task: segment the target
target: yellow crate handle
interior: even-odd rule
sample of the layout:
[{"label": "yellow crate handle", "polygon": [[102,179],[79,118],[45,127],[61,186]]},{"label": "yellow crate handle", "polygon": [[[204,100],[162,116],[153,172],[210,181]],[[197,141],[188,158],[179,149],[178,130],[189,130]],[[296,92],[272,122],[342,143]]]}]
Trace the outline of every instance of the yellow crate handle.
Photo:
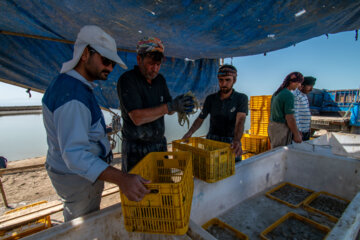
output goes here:
[{"label": "yellow crate handle", "polygon": [[148,189],[150,190],[150,194],[155,194],[159,193],[159,190],[157,189]]}]

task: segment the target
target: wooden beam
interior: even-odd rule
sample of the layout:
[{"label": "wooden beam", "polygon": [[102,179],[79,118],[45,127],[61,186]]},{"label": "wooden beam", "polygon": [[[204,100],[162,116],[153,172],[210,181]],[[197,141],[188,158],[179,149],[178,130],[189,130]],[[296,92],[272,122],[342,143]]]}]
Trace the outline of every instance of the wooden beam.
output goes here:
[{"label": "wooden beam", "polygon": [[44,164],[38,164],[34,165],[25,166],[21,167],[11,168],[0,169],[0,177],[7,174],[12,174],[26,171],[33,170],[31,171],[40,170],[37,168],[42,168],[46,165]]},{"label": "wooden beam", "polygon": [[[56,200],[51,202],[39,205],[26,209],[15,212],[10,214],[6,214],[0,217],[0,231],[4,231],[9,230],[22,225],[35,221],[40,218],[59,212],[63,210],[63,204],[60,200]],[[102,196],[103,197],[119,192],[118,186],[113,186],[103,191]]]},{"label": "wooden beam", "polygon": [[6,197],[5,192],[3,188],[3,185],[0,177],[0,189],[4,204],[6,208],[9,208]]}]

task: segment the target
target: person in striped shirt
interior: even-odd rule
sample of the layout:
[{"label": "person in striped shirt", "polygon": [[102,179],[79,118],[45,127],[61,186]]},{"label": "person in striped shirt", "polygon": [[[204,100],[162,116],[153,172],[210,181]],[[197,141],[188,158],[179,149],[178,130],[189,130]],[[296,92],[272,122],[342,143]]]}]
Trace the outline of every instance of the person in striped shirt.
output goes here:
[{"label": "person in striped shirt", "polygon": [[304,80],[300,87],[292,92],[294,94],[294,98],[295,114],[296,124],[302,136],[302,140],[305,141],[310,139],[310,135],[311,115],[308,98],[307,95],[311,92],[316,81],[316,78],[309,76],[305,77],[304,76]]}]

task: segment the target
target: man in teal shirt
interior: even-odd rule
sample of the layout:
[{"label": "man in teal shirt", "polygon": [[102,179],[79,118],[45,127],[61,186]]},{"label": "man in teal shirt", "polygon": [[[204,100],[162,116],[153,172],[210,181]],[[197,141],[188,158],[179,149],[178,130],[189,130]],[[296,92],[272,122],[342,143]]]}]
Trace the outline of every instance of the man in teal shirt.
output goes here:
[{"label": "man in teal shirt", "polygon": [[272,96],[271,105],[271,109],[270,120],[268,128],[268,132],[271,145],[271,149],[272,148],[289,145],[293,139],[297,143],[301,143],[302,139],[301,135],[296,125],[296,121],[294,115],[294,95],[289,91],[297,89],[304,79],[302,74],[298,72],[291,72],[285,79],[282,84]]}]

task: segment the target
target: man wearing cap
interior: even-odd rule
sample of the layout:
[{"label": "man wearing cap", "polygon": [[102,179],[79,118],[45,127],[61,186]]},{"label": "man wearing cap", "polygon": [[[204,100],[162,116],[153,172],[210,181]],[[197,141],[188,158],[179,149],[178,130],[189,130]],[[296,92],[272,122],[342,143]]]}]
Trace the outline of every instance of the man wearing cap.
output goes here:
[{"label": "man wearing cap", "polygon": [[240,161],[239,157],[242,153],[241,139],[243,134],[245,120],[248,113],[248,98],[245,94],[237,92],[233,89],[233,85],[236,83],[237,71],[235,67],[231,65],[222,65],[218,71],[218,78],[220,90],[216,93],[207,96],[202,110],[198,118],[194,122],[190,129],[182,138],[189,138],[199,129],[206,117],[210,114],[210,127],[206,138],[227,143],[231,143],[233,150],[237,157],[235,161]]},{"label": "man wearing cap", "polygon": [[47,172],[58,195],[62,198],[64,205],[64,220],[68,221],[99,209],[105,181],[117,184],[121,190],[130,200],[140,201],[148,191],[143,184],[149,182],[137,175],[127,174],[109,165],[112,158],[112,154],[105,130],[105,123],[103,115],[92,90],[96,85],[94,80],[106,80],[116,63],[125,69],[126,66],[117,54],[116,44],[114,39],[100,28],[92,25],[83,27],[78,34],[74,47],[73,59],[63,64],[60,75],[51,82],[46,91],[42,100],[44,124],[47,134],[48,149],[46,163]]},{"label": "man wearing cap", "polygon": [[167,143],[164,134],[165,130],[164,119],[164,114],[171,114],[175,112],[190,112],[194,109],[194,104],[191,97],[181,95],[172,100],[164,77],[159,72],[164,56],[164,46],[160,39],[153,37],[147,37],[138,42],[137,47],[137,64],[133,69],[122,74],[118,80],[117,89],[120,102],[120,106],[123,123],[122,135],[123,139],[122,146],[122,170],[129,171],[144,157],[151,152],[162,152],[167,151]]},{"label": "man wearing cap", "polygon": [[308,98],[307,95],[311,92],[316,81],[316,78],[310,76],[304,77],[304,81],[303,82],[298,88],[291,92],[294,94],[294,98],[295,114],[296,124],[302,136],[302,140],[305,141],[310,139],[310,133],[311,127],[310,129],[311,121],[311,115]]}]

